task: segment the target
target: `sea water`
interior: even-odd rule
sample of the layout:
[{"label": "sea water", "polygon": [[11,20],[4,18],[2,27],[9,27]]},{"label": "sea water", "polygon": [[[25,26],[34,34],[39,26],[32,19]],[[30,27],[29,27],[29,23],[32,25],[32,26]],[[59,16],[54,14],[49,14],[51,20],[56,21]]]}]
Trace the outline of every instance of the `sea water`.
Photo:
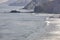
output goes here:
[{"label": "sea water", "polygon": [[[49,37],[49,35],[46,35],[48,31],[45,30],[51,28],[46,25],[47,24],[45,21],[46,21],[46,18],[49,16],[43,15],[43,14],[42,15],[39,15],[34,13],[4,13],[4,12],[8,12],[9,10],[12,10],[12,9],[19,9],[20,7],[0,7],[0,40],[51,40],[48,38]],[[23,11],[23,10],[22,11]],[[47,37],[48,36],[48,37]]]}]

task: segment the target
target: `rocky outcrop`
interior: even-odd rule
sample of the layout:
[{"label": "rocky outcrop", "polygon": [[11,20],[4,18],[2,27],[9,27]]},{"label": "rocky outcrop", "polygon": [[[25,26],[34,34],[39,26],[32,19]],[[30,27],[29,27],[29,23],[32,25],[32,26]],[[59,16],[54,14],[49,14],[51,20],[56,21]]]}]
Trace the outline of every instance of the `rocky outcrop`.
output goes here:
[{"label": "rocky outcrop", "polygon": [[[24,7],[27,9],[34,9],[36,11],[34,8],[36,7],[34,6],[39,6],[43,8],[43,12],[52,13],[60,13],[60,0],[44,0],[46,1],[42,0],[33,0],[26,6]],[[35,9],[41,10],[42,9],[38,7]],[[38,9],[38,8],[39,8],[40,9]]]},{"label": "rocky outcrop", "polygon": [[[54,9],[50,6],[52,4],[53,1],[52,0],[32,0],[29,4],[24,7],[24,9],[34,9],[34,12],[36,12],[36,9],[38,13],[38,10],[41,12],[49,12],[49,13],[52,13],[52,9]],[[35,9],[36,6],[41,6],[39,8],[38,7]],[[37,10],[37,9],[39,9]],[[43,10],[41,11],[41,10]]]},{"label": "rocky outcrop", "polygon": [[42,6],[44,5],[42,4],[47,2],[47,0],[32,0],[31,2],[24,7],[24,9],[34,9],[35,6]]},{"label": "rocky outcrop", "polygon": [[60,0],[55,0],[50,2],[49,1],[46,5],[46,8],[45,6],[43,7],[47,9],[43,9],[46,11],[44,12],[53,13],[60,13]]},{"label": "rocky outcrop", "polygon": [[53,12],[55,13],[59,13],[60,15],[60,0],[55,0],[55,2],[53,4]]},{"label": "rocky outcrop", "polygon": [[33,1],[31,1],[31,2],[27,4],[24,8],[25,9],[34,9],[35,5]]},{"label": "rocky outcrop", "polygon": [[10,13],[20,13],[20,11],[15,10],[11,10]]},{"label": "rocky outcrop", "polygon": [[35,6],[34,11],[36,13],[38,13],[43,12],[43,8],[40,6]]}]

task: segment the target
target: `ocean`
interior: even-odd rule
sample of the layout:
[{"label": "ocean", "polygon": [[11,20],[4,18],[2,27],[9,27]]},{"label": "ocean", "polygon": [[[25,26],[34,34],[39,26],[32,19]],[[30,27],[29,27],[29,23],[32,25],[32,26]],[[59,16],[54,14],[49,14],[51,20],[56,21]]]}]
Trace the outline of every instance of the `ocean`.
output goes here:
[{"label": "ocean", "polygon": [[[51,26],[47,26],[46,20],[47,21],[46,19],[50,16],[52,15],[48,14],[42,14],[28,13],[9,13],[10,10],[17,9],[17,10],[21,8],[19,7],[7,7],[3,6],[3,8],[1,5],[0,10],[0,40],[50,40],[50,39],[52,36],[48,34],[46,34],[50,31],[52,31],[50,28],[55,28],[53,27],[52,26],[55,26],[53,25],[50,27]],[[23,9],[22,11],[24,11]]]}]

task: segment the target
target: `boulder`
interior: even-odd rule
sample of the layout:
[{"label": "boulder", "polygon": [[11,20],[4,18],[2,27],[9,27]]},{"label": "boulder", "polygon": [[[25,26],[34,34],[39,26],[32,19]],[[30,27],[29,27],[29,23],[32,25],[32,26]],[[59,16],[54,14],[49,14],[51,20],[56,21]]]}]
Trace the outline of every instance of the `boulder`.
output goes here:
[{"label": "boulder", "polygon": [[11,10],[10,13],[20,13],[20,11],[15,10]]}]

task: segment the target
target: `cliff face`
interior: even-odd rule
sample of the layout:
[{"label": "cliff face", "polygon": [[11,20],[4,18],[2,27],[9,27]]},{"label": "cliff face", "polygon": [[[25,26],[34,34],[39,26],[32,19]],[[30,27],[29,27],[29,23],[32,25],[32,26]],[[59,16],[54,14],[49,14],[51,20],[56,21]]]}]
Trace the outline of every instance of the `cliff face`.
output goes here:
[{"label": "cliff face", "polygon": [[26,7],[25,5],[25,9],[34,9],[35,6],[41,6],[39,7],[43,8],[44,11],[42,12],[53,13],[60,13],[60,0],[32,0]]},{"label": "cliff face", "polygon": [[55,2],[53,2],[53,12],[55,13],[59,13],[60,15],[60,0],[55,0]]},{"label": "cliff face", "polygon": [[33,1],[32,1],[23,8],[25,9],[34,9],[35,5]]},{"label": "cliff face", "polygon": [[53,0],[55,1],[48,2],[44,7],[45,12],[52,13],[60,13],[60,0]]},{"label": "cliff face", "polygon": [[44,3],[48,2],[48,0],[33,0],[23,8],[28,9],[34,9],[35,6],[40,5],[38,6],[43,6],[43,2]]}]

